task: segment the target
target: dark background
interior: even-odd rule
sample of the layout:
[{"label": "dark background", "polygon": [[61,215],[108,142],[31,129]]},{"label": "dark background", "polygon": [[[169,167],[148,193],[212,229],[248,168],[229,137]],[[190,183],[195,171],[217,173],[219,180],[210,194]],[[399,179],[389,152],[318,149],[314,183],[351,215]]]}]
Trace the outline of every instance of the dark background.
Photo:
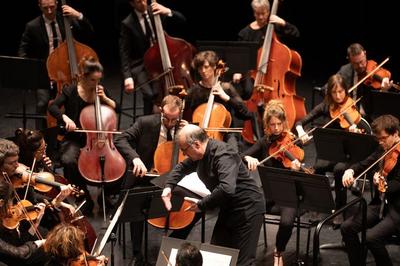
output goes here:
[{"label": "dark background", "polygon": [[[353,42],[359,42],[367,49],[369,58],[379,63],[389,55],[392,59],[384,66],[392,72],[393,79],[397,81],[398,75],[399,53],[395,39],[397,38],[398,10],[395,6],[395,1],[383,0],[379,1],[363,0],[310,0],[306,1],[292,0],[283,1],[278,10],[278,15],[297,26],[302,36],[291,48],[299,52],[303,58],[302,80],[315,84],[321,84],[343,64],[346,63],[346,47]],[[183,38],[193,44],[198,40],[236,40],[238,31],[253,20],[253,16],[249,0],[159,0],[160,3],[182,12],[187,17],[187,23],[168,31],[171,36]],[[83,13],[91,20],[96,32],[96,38],[89,44],[99,55],[101,60],[108,70],[119,71],[118,39],[120,22],[129,12],[129,6],[125,0],[72,0],[66,2]],[[23,0],[21,1],[3,1],[2,6],[3,14],[1,18],[1,36],[0,55],[16,55],[18,44],[26,22],[32,19],[40,13],[36,0]]]}]

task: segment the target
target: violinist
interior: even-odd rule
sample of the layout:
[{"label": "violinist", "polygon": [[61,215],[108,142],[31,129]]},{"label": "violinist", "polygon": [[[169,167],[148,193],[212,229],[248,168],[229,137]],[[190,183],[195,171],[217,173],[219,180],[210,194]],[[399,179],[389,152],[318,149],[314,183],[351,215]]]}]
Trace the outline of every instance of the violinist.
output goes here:
[{"label": "violinist", "polygon": [[[143,60],[145,53],[156,41],[156,34],[154,20],[154,15],[158,14],[162,16],[166,23],[170,21],[186,21],[185,17],[180,13],[167,7],[155,2],[148,7],[147,0],[128,0],[132,10],[128,16],[122,21],[121,26],[119,42],[119,50],[121,62],[121,67],[124,80],[124,84],[125,92],[130,93],[134,91],[135,87],[148,81],[148,74],[145,69]],[[154,112],[159,112],[156,106],[153,106],[154,102],[161,91],[154,83],[147,83],[140,88],[143,96],[144,110],[145,116]]]},{"label": "violinist", "polygon": [[[263,45],[265,35],[268,24],[271,23],[275,25],[275,31],[279,39],[286,43],[296,39],[301,35],[297,27],[280,17],[276,15],[270,15],[270,4],[268,0],[252,0],[251,5],[252,9],[255,20],[250,23],[243,28],[238,34],[238,41],[258,42],[260,47]],[[244,90],[240,94],[244,99],[248,99],[251,95],[253,87],[253,85],[248,83],[250,79],[244,79],[245,82],[241,82],[241,86],[235,86],[239,91]],[[242,73],[235,73],[233,76],[233,81],[235,85],[241,81],[242,77]]]},{"label": "violinist", "polygon": [[[27,58],[31,58],[45,60],[53,51],[65,38],[65,33],[63,20],[63,16],[67,16],[71,19],[71,23],[74,36],[76,36],[78,40],[87,42],[93,34],[93,28],[88,19],[82,13],[68,5],[62,5],[62,12],[57,12],[57,0],[38,0],[38,5],[42,13],[41,15],[28,22],[22,35],[18,51],[18,56]],[[38,88],[36,91],[36,111],[40,114],[46,115],[47,107],[49,101],[51,97],[54,98],[57,92],[57,88]],[[37,129],[43,129],[47,127],[45,120],[41,121],[37,120]]]},{"label": "violinist", "polygon": [[[219,61],[218,55],[213,51],[204,51],[197,53],[192,61],[192,68],[197,71],[201,78],[199,82],[188,89],[188,94],[186,98],[185,117],[191,122],[191,112],[195,112],[197,107],[203,104],[207,103],[211,89],[215,98],[215,102],[225,105],[224,106],[232,116],[232,122],[231,127],[235,127],[239,124],[234,123],[238,120],[244,120],[252,118],[252,113],[248,111],[246,105],[231,83],[217,81],[217,71],[220,71],[218,63]],[[237,133],[226,133],[223,141],[229,142],[237,151],[239,147]]]},{"label": "violinist", "polygon": [[[92,58],[84,58],[79,65],[79,77],[78,84],[69,86],[63,88],[62,92],[49,107],[49,111],[57,120],[59,125],[63,125],[67,132],[60,146],[61,158],[60,156],[61,163],[64,168],[64,174],[69,180],[73,184],[83,189],[85,193],[86,203],[82,208],[83,214],[91,214],[94,204],[90,196],[85,180],[81,175],[78,168],[78,160],[81,148],[85,146],[87,137],[83,134],[74,132],[74,130],[81,127],[79,119],[82,109],[87,106],[94,104],[96,93],[99,96],[101,103],[109,106],[114,109],[119,110],[119,105],[111,97],[109,92],[103,86],[99,84],[103,76],[103,68],[99,61]],[[60,109],[64,105],[64,110]]]},{"label": "violinist", "polygon": [[[41,247],[44,244],[45,240],[26,241],[26,242],[15,239],[11,241],[10,236],[4,234],[3,230],[0,230],[1,234],[0,233],[0,265],[2,265],[1,263],[6,263],[6,265],[43,265],[47,259]],[[12,205],[11,198],[12,200],[12,192],[11,185],[4,180],[0,180],[0,228],[4,227],[3,226],[3,218],[8,216],[8,210],[10,205]]]},{"label": "violinist", "polygon": [[67,224],[61,223],[52,229],[48,234],[44,248],[45,252],[50,256],[50,259],[46,266],[78,266],[83,265],[98,266],[102,266],[106,265],[107,258],[103,255],[95,256],[88,255],[85,250],[84,241],[85,234],[77,227]]},{"label": "violinist", "polygon": [[[127,161],[128,169],[132,169],[134,175],[127,173],[123,180],[122,189],[128,189],[134,187],[149,185],[148,180],[144,176],[154,167],[154,155],[158,145],[167,141],[171,141],[176,134],[178,129],[188,124],[186,120],[179,120],[184,102],[179,97],[172,95],[168,95],[162,100],[160,108],[160,113],[139,117],[136,121],[133,126],[126,130],[120,135],[116,136],[115,141],[115,145],[121,154]],[[131,236],[133,243],[133,253],[135,261],[142,261],[141,251],[143,230],[143,222],[131,222]],[[177,238],[186,238],[195,223],[199,219],[194,219],[194,222],[186,228],[173,233],[171,236]]]},{"label": "violinist", "polygon": [[172,190],[180,180],[190,173],[197,172],[200,179],[212,193],[200,199],[184,198],[191,202],[190,211],[204,211],[219,208],[219,213],[211,239],[211,244],[240,249],[237,266],[250,265],[255,265],[257,244],[265,210],[265,204],[263,194],[254,179],[250,177],[248,170],[235,149],[228,144],[218,140],[210,139],[204,129],[197,126],[188,124],[180,130],[177,140],[180,149],[188,158],[177,164],[168,176],[165,187],[161,195],[167,210],[172,208],[171,202]]},{"label": "violinist", "polygon": [[[345,171],[342,181],[344,186],[349,187],[354,183],[354,175],[359,173],[375,162],[380,158],[384,151],[394,148],[394,150],[387,154],[380,163],[380,167],[375,173],[373,177],[373,184],[379,187],[379,193],[375,193],[375,197],[371,203],[367,208],[367,221],[366,244],[368,248],[374,256],[376,265],[393,265],[388,252],[385,247],[385,240],[393,235],[398,233],[398,227],[400,220],[400,161],[398,157],[400,153],[399,145],[392,147],[400,142],[399,120],[391,115],[382,115],[374,120],[372,124],[372,129],[374,134],[379,142],[380,146],[374,153],[364,160],[351,166]],[[361,258],[361,245],[357,234],[361,231],[361,214],[358,213],[344,221],[341,227],[341,231],[343,239],[348,255],[350,265],[362,265],[366,262]],[[383,202],[378,198],[383,191],[386,196]],[[383,205],[383,213],[380,212]]]},{"label": "violinist", "polygon": [[[302,127],[321,117],[324,123],[333,119],[346,107],[351,104],[352,100],[349,95],[347,86],[342,76],[338,74],[334,74],[328,79],[327,86],[327,92],[324,101],[319,104],[312,110],[301,120],[296,123],[296,129],[298,133],[298,137],[305,143],[309,141],[311,137],[306,133]],[[343,186],[341,180],[342,172],[349,166],[345,163],[339,162],[331,162],[318,159],[314,167],[316,173],[324,175],[328,171],[333,171],[335,180],[335,203],[336,209],[343,207],[347,201],[347,190]],[[352,119],[347,120],[345,115],[341,115],[328,126],[331,128],[345,130],[352,132],[360,132],[362,128],[365,129],[364,125],[361,118],[357,121],[356,119]],[[359,113],[356,107],[354,105],[345,112],[351,117],[360,117]],[[333,228],[338,229],[343,219],[343,216],[335,216]]]},{"label": "violinist", "polygon": [[[349,88],[356,84],[360,80],[366,75],[368,70],[371,71],[374,69],[368,69],[368,64],[372,61],[367,59],[367,52],[361,44],[357,43],[352,43],[347,49],[347,55],[348,63],[341,66],[337,73],[337,74],[341,75],[347,87]],[[360,96],[364,96],[362,102],[361,107],[368,104],[368,93],[371,88],[364,81],[364,84],[360,85],[357,89],[353,90],[352,95],[353,100],[360,97]],[[388,77],[382,77],[380,84],[380,88],[384,91],[388,90],[392,87],[393,83]],[[326,83],[323,88],[326,92],[327,85]],[[363,109],[360,109],[363,114]]]},{"label": "violinist", "polygon": [[[271,100],[266,106],[263,119],[264,125],[265,136],[257,141],[254,145],[241,154],[243,161],[247,163],[249,170],[254,171],[257,169],[257,165],[259,165],[259,158],[264,158],[275,152],[272,148],[282,141],[282,139],[287,138],[289,142],[295,138],[290,137],[292,134],[288,128],[284,106],[279,100]],[[280,212],[281,219],[276,237],[276,245],[274,253],[274,266],[283,266],[283,258],[282,254],[285,250],[287,244],[290,239],[296,215],[296,209],[294,208],[277,206],[272,202],[267,202],[267,210],[275,212],[275,209]],[[281,156],[273,157],[264,163],[273,167],[282,168],[286,168],[283,163],[282,159],[290,161],[289,168],[295,170],[299,170],[300,169],[303,151],[294,144],[291,149],[288,145],[287,150],[297,159],[291,160]],[[281,145],[285,145],[283,141]],[[278,150],[280,146],[275,149]]]}]

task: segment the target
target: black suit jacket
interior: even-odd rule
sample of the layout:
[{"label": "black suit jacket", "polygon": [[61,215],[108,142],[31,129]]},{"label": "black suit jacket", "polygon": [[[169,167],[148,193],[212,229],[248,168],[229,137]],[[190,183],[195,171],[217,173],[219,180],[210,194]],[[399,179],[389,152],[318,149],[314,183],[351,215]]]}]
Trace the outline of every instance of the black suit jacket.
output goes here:
[{"label": "black suit jacket", "polygon": [[[27,23],[21,39],[20,44],[18,51],[18,56],[27,58],[46,59],[49,54],[49,41],[48,36],[46,31],[45,22],[42,16],[42,14]],[[79,41],[83,41],[87,43],[86,39],[90,39],[93,34],[93,28],[89,21],[85,17],[81,20],[73,19],[70,20],[74,37]],[[65,29],[62,16],[57,14],[56,18],[58,26],[59,25],[63,40],[65,39]]]},{"label": "black suit jacket", "polygon": [[161,123],[161,114],[154,114],[152,115],[142,116],[137,119],[133,126],[126,130],[121,134],[116,136],[114,143],[117,148],[121,154],[125,159],[127,161],[128,169],[132,169],[132,160],[135,158],[140,158],[143,162],[148,170],[152,169],[154,160],[153,159],[155,151],[157,148],[160,133]]},{"label": "black suit jacket", "polygon": [[[121,63],[121,67],[124,79],[131,77],[135,79],[136,75],[143,70],[143,60],[145,53],[150,46],[149,40],[146,37],[143,31],[136,13],[133,11],[122,21],[121,26],[119,42],[119,47]],[[172,17],[164,17],[170,19],[175,19],[183,21],[185,20],[185,17],[180,13],[176,11],[172,11]],[[152,12],[150,8],[148,8],[148,13],[154,30],[155,30],[154,17]]]}]

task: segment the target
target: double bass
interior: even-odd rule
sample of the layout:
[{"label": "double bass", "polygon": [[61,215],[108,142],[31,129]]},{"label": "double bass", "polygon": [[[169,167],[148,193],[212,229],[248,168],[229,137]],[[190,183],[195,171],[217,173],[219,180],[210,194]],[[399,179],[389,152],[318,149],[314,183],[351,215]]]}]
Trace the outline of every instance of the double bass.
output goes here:
[{"label": "double bass", "polygon": [[[302,60],[300,55],[295,51],[290,49],[279,41],[274,31],[274,25],[270,22],[267,27],[263,46],[258,50],[257,65],[257,69],[249,73],[254,80],[254,87],[251,98],[246,103],[249,111],[258,113],[258,108],[266,104],[272,99],[280,99],[284,105],[287,116],[288,125],[291,129],[295,122],[301,119],[305,116],[306,112],[303,98],[296,95],[295,86],[295,79],[301,75]],[[250,143],[255,143],[256,140],[261,137],[261,130],[256,130],[261,124],[261,117],[256,117],[257,124],[252,124],[251,120],[245,121],[242,133],[243,139]],[[277,14],[278,4],[279,0],[274,0],[271,11],[270,16]]]},{"label": "double bass", "polygon": [[[190,63],[196,51],[194,47],[183,39],[170,37],[164,32],[160,15],[158,14],[154,16],[156,35],[157,39],[156,43],[147,50],[144,56],[144,65],[149,75],[152,80],[162,76],[160,97],[162,98],[167,95],[184,89],[186,90],[193,85],[190,69]],[[156,0],[152,0],[151,3],[156,3]]]},{"label": "double bass", "polygon": [[[71,29],[71,25],[68,17],[64,16],[63,20],[65,31],[65,40],[56,48],[53,51],[49,56],[46,63],[49,79],[57,83],[57,95],[61,94],[62,88],[69,85],[77,84],[79,71],[78,70],[78,62],[82,60],[82,58],[87,58],[91,57],[98,60],[98,56],[94,50],[88,46],[77,41],[73,37]],[[56,126],[56,122],[55,118],[48,114],[48,123],[49,127]],[[61,0],[61,5],[66,5],[66,0]]]}]

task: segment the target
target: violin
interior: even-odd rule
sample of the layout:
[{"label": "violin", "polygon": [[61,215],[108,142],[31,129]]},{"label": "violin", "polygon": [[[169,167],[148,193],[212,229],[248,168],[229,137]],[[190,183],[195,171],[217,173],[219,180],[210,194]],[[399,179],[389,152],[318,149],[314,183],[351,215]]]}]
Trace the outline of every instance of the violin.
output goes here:
[{"label": "violin", "polygon": [[22,200],[17,203],[18,204],[10,205],[8,208],[7,212],[7,216],[2,218],[2,223],[4,227],[11,230],[17,228],[22,220],[26,220],[33,221],[37,219],[39,214],[39,209],[33,205],[30,201],[26,200]]},{"label": "violin", "polygon": [[[285,168],[291,168],[291,164],[293,160],[303,161],[304,157],[304,152],[301,148],[294,144],[294,135],[289,132],[283,132],[270,146],[268,152],[269,156],[274,158],[282,163]],[[313,171],[304,167],[302,164],[300,167],[304,172],[311,174]]]},{"label": "violin", "polygon": [[[17,175],[12,176],[11,181],[15,189],[16,188],[21,188],[27,185],[29,180],[30,175],[32,175],[30,183],[34,188],[40,192],[46,193],[50,191],[54,186],[59,188],[65,184],[63,184],[55,181],[55,178],[53,174],[49,172],[41,172],[37,173],[30,171],[28,167],[20,163],[16,171]],[[81,196],[85,193],[83,190],[79,190],[79,188],[73,187],[72,194],[76,196]]]},{"label": "violin", "polygon": [[[391,77],[391,73],[387,70],[383,68],[381,68],[378,70],[372,75],[364,81],[364,84],[378,90],[382,89],[381,88],[381,84],[383,79],[386,78],[390,79]],[[367,62],[366,73],[364,74],[367,74],[374,70],[377,66],[377,62],[373,60],[368,60]],[[392,87],[396,89],[396,90],[400,90],[400,86],[396,84],[392,84]]]},{"label": "violin", "polygon": [[108,262],[108,258],[107,258],[103,256],[98,257],[94,256],[91,255],[86,252],[81,254],[80,254],[78,258],[74,259],[69,262],[68,266],[99,266],[106,265]]},{"label": "violin", "polygon": [[332,119],[336,117],[339,121],[341,128],[345,129],[349,129],[352,125],[357,124],[359,123],[361,119],[361,115],[358,111],[355,105],[355,103],[351,97],[347,97],[347,99],[343,102],[345,103],[331,105],[329,109],[330,115]]},{"label": "violin", "polygon": [[397,162],[400,152],[400,145],[397,145],[397,147],[391,151],[384,157],[383,162],[383,163],[379,172],[381,178],[379,178],[378,185],[378,190],[380,193],[381,205],[379,218],[383,218],[383,213],[384,207],[386,202],[385,195],[387,188],[387,182],[386,178],[388,174],[392,171]]}]

